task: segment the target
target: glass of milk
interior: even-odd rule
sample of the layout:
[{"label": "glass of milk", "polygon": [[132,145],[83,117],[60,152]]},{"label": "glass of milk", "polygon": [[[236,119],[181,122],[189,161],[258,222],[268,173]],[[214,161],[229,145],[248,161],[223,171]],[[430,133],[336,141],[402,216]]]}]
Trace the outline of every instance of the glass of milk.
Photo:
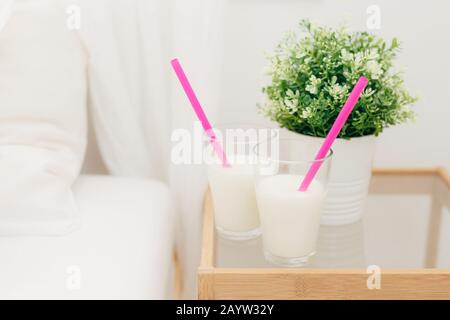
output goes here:
[{"label": "glass of milk", "polygon": [[261,233],[254,186],[255,184],[255,176],[257,169],[257,163],[254,149],[260,139],[267,139],[273,132],[269,129],[244,125],[224,125],[214,129],[217,139],[221,142],[230,166],[225,168],[215,155],[210,152],[213,161],[209,161],[208,170],[208,179],[214,205],[215,219],[215,224],[217,232],[222,238],[234,240],[248,240],[258,237]]},{"label": "glass of milk", "polygon": [[[305,266],[308,262],[309,258],[315,254],[322,209],[326,195],[329,172],[332,155],[332,150],[325,159],[314,160],[315,154],[303,145],[301,141],[294,138],[288,139],[279,139],[276,148],[273,144],[261,143],[254,149],[258,156],[258,173],[255,186],[262,231],[264,254],[266,260],[277,265],[291,267]],[[298,191],[300,184],[311,166],[315,162],[321,162],[321,167],[306,193]]]}]

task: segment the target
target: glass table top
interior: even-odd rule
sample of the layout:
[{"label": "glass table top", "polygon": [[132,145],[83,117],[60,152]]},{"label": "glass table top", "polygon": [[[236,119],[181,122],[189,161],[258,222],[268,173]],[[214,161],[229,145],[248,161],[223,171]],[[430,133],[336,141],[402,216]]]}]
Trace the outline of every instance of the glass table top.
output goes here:
[{"label": "glass table top", "polygon": [[[450,269],[450,192],[447,183],[438,174],[375,174],[372,181],[363,219],[356,223],[343,226],[321,226],[318,241],[316,254],[311,260],[307,268],[334,269],[358,269],[373,265],[383,268],[398,269],[435,268]],[[264,261],[261,238],[245,242],[235,242],[222,239],[216,236],[215,247],[215,266],[221,268],[269,268],[278,267]]]}]

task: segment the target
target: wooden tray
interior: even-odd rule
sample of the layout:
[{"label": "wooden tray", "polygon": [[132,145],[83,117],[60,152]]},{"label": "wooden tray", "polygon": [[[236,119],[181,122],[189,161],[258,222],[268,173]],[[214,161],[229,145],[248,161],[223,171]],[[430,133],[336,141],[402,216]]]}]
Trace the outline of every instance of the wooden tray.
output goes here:
[{"label": "wooden tray", "polygon": [[[317,259],[310,267],[290,269],[270,266],[263,260],[260,239],[250,243],[235,243],[217,238],[214,227],[213,206],[209,192],[205,198],[201,263],[198,272],[198,299],[450,299],[450,179],[446,170],[441,168],[419,169],[375,169],[365,214],[362,222],[350,226],[336,227],[322,227],[319,238]],[[380,270],[380,287],[372,286],[373,269],[368,269],[369,264]]]}]

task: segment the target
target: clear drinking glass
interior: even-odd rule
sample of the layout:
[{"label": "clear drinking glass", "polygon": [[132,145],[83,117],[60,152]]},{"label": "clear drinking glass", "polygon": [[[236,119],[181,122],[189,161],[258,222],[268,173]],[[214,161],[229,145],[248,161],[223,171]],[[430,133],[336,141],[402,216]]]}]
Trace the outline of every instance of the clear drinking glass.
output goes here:
[{"label": "clear drinking glass", "polygon": [[208,166],[208,178],[214,206],[216,230],[221,237],[233,240],[247,240],[255,238],[260,235],[260,222],[257,207],[254,187],[255,181],[256,166],[257,162],[254,150],[260,139],[267,139],[271,133],[270,129],[262,128],[246,125],[224,125],[216,128],[214,130],[218,140],[222,145],[229,163],[231,167],[224,167],[211,150],[209,138],[206,139],[209,146],[209,157],[214,160]]},{"label": "clear drinking glass", "polygon": [[[292,267],[304,266],[315,253],[321,214],[327,190],[328,180],[332,156],[332,151],[323,159],[315,160],[315,154],[300,141],[294,138],[286,139],[279,138],[275,143],[261,142],[254,150],[258,157],[258,172],[255,185],[257,202],[261,223],[264,253],[266,260],[277,265]],[[317,162],[321,163],[321,167],[307,191],[303,192],[298,190],[302,181],[312,164]]]}]

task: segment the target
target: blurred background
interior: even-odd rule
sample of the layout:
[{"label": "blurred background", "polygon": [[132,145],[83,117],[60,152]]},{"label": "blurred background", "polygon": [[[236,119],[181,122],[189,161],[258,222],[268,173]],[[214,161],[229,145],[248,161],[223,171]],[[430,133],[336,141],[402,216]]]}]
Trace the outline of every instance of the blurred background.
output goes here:
[{"label": "blurred background", "polygon": [[[420,1],[399,0],[395,1],[341,0],[215,0],[218,13],[210,15],[205,8],[206,19],[214,19],[214,25],[207,39],[211,61],[204,63],[201,58],[186,54],[179,50],[174,49],[172,54],[183,57],[202,101],[212,117],[221,122],[232,122],[265,123],[263,117],[258,114],[257,104],[264,101],[261,89],[268,80],[263,71],[268,64],[266,56],[272,52],[287,30],[296,30],[300,19],[307,18],[317,24],[336,27],[345,22],[351,31],[367,31],[380,35],[388,41],[396,36],[401,42],[401,49],[396,60],[397,68],[404,71],[405,84],[411,93],[420,97],[414,108],[417,115],[416,121],[386,129],[379,138],[374,167],[390,167],[443,166],[450,170],[450,102],[447,96],[450,83],[450,41],[448,34],[450,27],[450,1],[444,0]],[[90,152],[91,156],[86,164],[86,171],[91,172],[105,171],[98,158],[96,146],[91,143]],[[374,15],[373,5],[380,9],[380,29],[368,29],[367,22]],[[185,41],[190,41],[192,36],[185,36]],[[198,20],[191,24],[199,24]]]},{"label": "blurred background", "polygon": [[[383,132],[379,139],[375,162],[375,166],[445,166],[450,170],[450,102],[447,96],[450,83],[450,41],[448,34],[450,27],[450,1],[442,0],[423,1],[417,0],[413,1],[321,0],[227,0],[224,9],[223,48],[221,59],[222,68],[221,73],[219,99],[221,117],[233,119],[238,116],[251,122],[255,118],[256,110],[255,103],[262,101],[261,88],[267,80],[262,73],[267,63],[264,52],[271,53],[286,30],[295,30],[301,18],[308,18],[315,23],[334,27],[346,20],[350,30],[370,31],[383,37],[388,41],[394,36],[400,40],[402,49],[397,58],[397,67],[405,72],[406,87],[421,98],[414,108],[417,114],[416,122],[394,127]],[[381,22],[379,30],[369,30],[366,24],[371,14],[366,12],[371,5],[376,5],[380,8]]]}]

